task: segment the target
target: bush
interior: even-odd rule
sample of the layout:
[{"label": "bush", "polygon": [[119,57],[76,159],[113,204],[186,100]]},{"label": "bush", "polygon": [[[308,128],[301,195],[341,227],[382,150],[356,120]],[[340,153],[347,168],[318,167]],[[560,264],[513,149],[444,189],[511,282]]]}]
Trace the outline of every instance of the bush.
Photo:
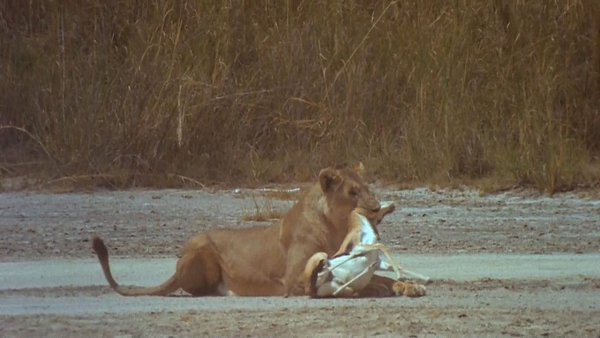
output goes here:
[{"label": "bush", "polygon": [[531,184],[550,192],[598,181],[597,156],[600,149],[600,3],[596,1],[354,1],[110,1],[86,0],[61,2],[11,0],[0,3],[0,125],[0,144],[5,174],[16,174],[15,164],[42,158],[45,162],[30,170],[61,176],[95,174],[175,174],[210,182],[262,182],[312,179],[319,167],[361,159],[383,179],[448,182],[458,179],[496,178],[520,184]]}]

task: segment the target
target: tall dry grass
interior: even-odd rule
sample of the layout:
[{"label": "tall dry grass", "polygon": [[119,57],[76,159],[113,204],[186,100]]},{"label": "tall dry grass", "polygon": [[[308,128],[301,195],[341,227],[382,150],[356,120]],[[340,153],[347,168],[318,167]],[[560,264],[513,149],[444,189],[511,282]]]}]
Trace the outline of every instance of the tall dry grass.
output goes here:
[{"label": "tall dry grass", "polygon": [[322,166],[362,159],[381,178],[430,182],[485,178],[535,186],[549,192],[597,182],[600,147],[600,2],[594,0],[534,1],[409,1],[124,1],[8,1],[0,3],[0,124],[1,168],[6,176],[18,173],[20,163],[34,163],[30,168],[56,176],[108,174],[173,174],[202,181],[257,182],[309,179]]}]

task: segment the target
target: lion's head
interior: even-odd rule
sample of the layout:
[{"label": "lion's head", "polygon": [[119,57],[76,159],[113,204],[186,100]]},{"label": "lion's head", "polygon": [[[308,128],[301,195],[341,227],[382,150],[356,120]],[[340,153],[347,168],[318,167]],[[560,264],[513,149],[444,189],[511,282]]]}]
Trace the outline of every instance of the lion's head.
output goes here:
[{"label": "lion's head", "polygon": [[359,208],[376,213],[380,208],[380,203],[374,196],[369,189],[363,178],[364,170],[364,164],[360,163],[353,168],[327,168],[320,171],[319,178],[320,185],[327,202],[328,206],[331,213],[330,217],[337,219],[347,217],[355,208]]}]

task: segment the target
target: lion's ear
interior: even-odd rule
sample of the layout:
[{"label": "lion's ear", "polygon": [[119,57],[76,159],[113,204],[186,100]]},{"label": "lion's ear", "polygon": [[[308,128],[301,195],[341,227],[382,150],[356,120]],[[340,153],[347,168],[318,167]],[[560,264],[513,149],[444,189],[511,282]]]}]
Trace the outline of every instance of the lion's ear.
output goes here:
[{"label": "lion's ear", "polygon": [[362,162],[358,162],[353,168],[353,169],[358,176],[363,177],[365,173],[365,168],[363,163]]},{"label": "lion's ear", "polygon": [[337,170],[330,168],[325,168],[327,169],[322,169],[319,175],[319,179],[322,191],[327,192],[331,191],[340,184],[341,184],[342,180]]}]

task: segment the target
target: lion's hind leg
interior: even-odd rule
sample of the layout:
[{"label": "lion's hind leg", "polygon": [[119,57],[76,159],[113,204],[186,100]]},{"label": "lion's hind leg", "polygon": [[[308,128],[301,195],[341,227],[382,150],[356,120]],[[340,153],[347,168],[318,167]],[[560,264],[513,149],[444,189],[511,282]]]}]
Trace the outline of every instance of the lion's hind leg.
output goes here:
[{"label": "lion's hind leg", "polygon": [[184,291],[189,293],[194,296],[213,295],[229,295],[222,284],[222,277],[218,254],[214,248],[207,235],[201,234],[189,240],[184,247],[181,258],[178,260],[176,274],[180,286]]}]

